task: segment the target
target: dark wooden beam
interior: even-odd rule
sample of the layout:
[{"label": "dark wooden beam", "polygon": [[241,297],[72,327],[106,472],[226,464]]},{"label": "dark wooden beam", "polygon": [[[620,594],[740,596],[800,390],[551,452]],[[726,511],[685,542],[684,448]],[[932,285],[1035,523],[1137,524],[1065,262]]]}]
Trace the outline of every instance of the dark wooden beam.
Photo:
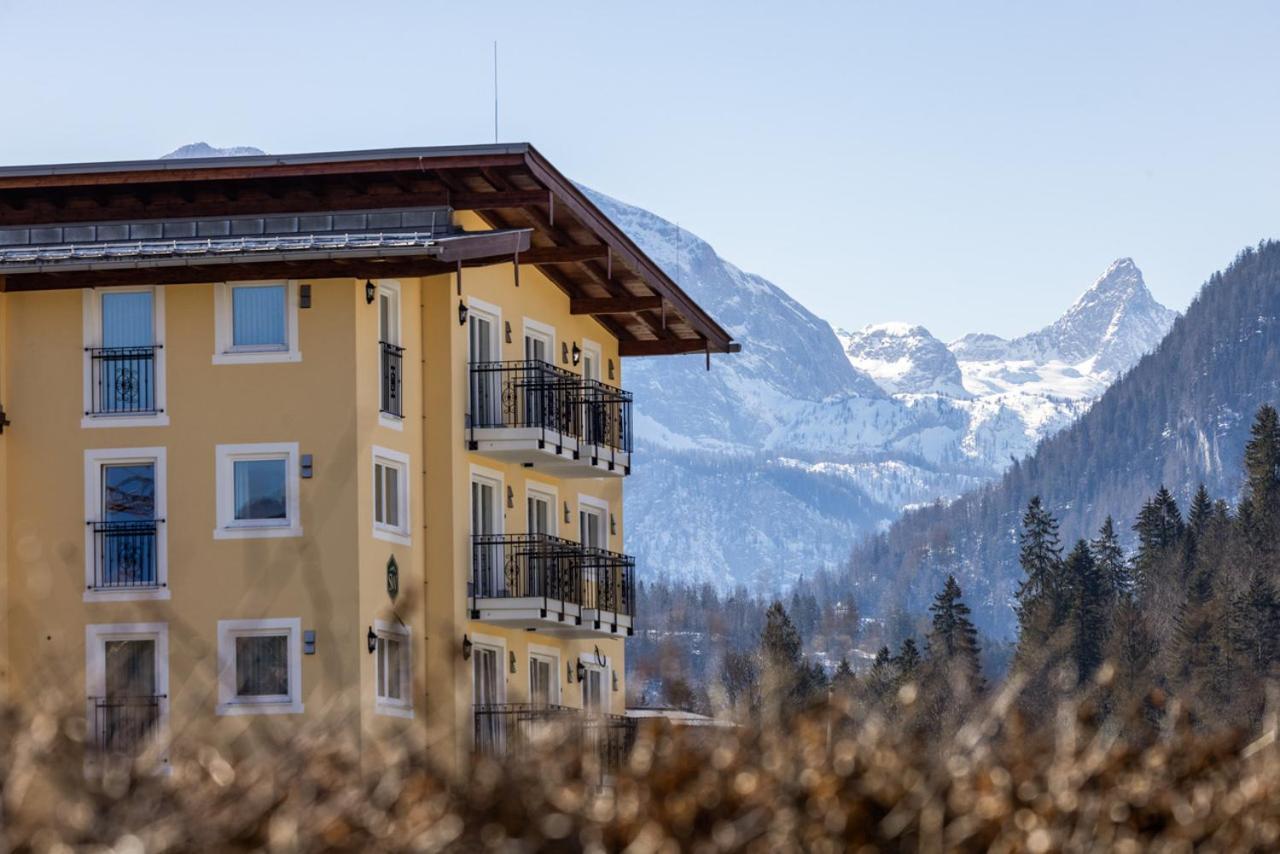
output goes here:
[{"label": "dark wooden beam", "polygon": [[574,315],[595,315],[626,314],[641,311],[661,309],[662,298],[658,296],[650,297],[625,297],[572,299],[570,305],[570,313]]},{"label": "dark wooden beam", "polygon": [[521,253],[520,258],[520,264],[574,263],[607,257],[608,247],[601,245],[582,245],[575,246],[535,247]]},{"label": "dark wooden beam", "polygon": [[624,357],[635,356],[650,356],[705,352],[707,347],[706,339],[700,337],[685,339],[641,340],[619,341],[619,354]]}]

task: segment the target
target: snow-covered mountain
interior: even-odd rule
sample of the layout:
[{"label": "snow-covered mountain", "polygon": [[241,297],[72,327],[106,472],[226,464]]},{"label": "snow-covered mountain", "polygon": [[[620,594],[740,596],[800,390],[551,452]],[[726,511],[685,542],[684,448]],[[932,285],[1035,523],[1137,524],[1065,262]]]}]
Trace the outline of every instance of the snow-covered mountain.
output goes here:
[{"label": "snow-covered mountain", "polygon": [[653,214],[587,189],[595,202],[744,345],[739,355],[716,357],[708,373],[700,356],[628,360],[623,381],[636,395],[637,463],[628,482],[627,549],[637,555],[642,571],[724,586],[739,582],[777,586],[814,569],[843,562],[858,535],[888,524],[906,508],[950,498],[999,475],[1012,460],[1030,454],[1039,440],[1071,423],[1109,382],[1161,339],[1174,314],[1153,301],[1132,262],[1119,261],[1053,325],[1017,340],[970,336],[949,346],[914,324],[878,324],[839,334],[771,282],[733,266],[700,238]]},{"label": "snow-covered mountain", "polygon": [[184,145],[164,155],[159,159],[174,159],[237,156],[265,155],[264,151],[251,146],[233,146],[222,148],[212,146],[205,142],[196,142]]},{"label": "snow-covered mountain", "polygon": [[871,324],[854,333],[836,328],[836,336],[854,368],[871,376],[885,391],[892,393],[910,392],[918,393],[935,392],[954,397],[969,397],[963,385],[961,370],[953,353],[924,327],[901,323]]}]

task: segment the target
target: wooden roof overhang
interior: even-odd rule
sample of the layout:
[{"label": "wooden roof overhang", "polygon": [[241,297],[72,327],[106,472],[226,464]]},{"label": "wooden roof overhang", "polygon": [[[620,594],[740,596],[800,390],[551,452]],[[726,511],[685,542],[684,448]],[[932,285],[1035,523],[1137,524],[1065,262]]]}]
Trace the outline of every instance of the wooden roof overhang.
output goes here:
[{"label": "wooden roof overhang", "polygon": [[57,267],[6,274],[0,266],[0,288],[12,291],[127,284],[217,281],[243,273],[250,278],[380,277],[430,275],[467,266],[515,260],[521,265],[534,265],[568,295],[571,313],[593,316],[617,337],[622,356],[738,351],[738,344],[581,192],[528,143],[477,146],[0,168],[0,227],[256,216],[439,207],[475,212],[494,232],[471,232],[448,253],[339,253],[231,259],[208,265],[190,257],[180,264],[71,270]]}]

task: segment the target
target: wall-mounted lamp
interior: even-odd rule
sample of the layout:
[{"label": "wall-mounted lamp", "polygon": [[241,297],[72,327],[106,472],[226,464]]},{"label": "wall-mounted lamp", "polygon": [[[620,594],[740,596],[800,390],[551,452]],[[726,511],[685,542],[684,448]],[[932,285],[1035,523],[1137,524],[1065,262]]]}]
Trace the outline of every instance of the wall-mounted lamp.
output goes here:
[{"label": "wall-mounted lamp", "polygon": [[371,280],[367,280],[365,284],[365,295],[367,304],[373,303],[376,295],[376,288],[374,284]]},{"label": "wall-mounted lamp", "polygon": [[579,660],[576,667],[576,674],[579,682],[583,682],[586,677],[586,666]]},{"label": "wall-mounted lamp", "polygon": [[368,652],[371,654],[376,653],[378,637],[370,625],[367,635],[367,644]]},{"label": "wall-mounted lamp", "polygon": [[581,362],[582,350],[575,341],[572,347],[572,363],[575,367]]},{"label": "wall-mounted lamp", "polygon": [[615,379],[615,371],[613,359],[609,359],[607,363],[608,379],[612,381]]},{"label": "wall-mounted lamp", "polygon": [[471,656],[473,644],[465,633],[462,644],[462,653],[464,660],[469,660]]},{"label": "wall-mounted lamp", "polygon": [[567,364],[569,361],[569,353],[568,346],[567,342],[562,342],[562,364]]},{"label": "wall-mounted lamp", "polygon": [[602,667],[606,666],[608,660],[603,655],[598,645],[595,645],[594,649],[594,653],[597,664]]},{"label": "wall-mounted lamp", "polygon": [[515,652],[511,651],[509,654],[509,668],[511,673],[514,674],[517,672],[517,657]]},{"label": "wall-mounted lamp", "polygon": [[466,304],[460,300],[458,306],[458,312],[459,324],[465,326],[467,321],[469,310]]},{"label": "wall-mounted lamp", "polygon": [[573,681],[574,671],[572,663],[566,663],[566,682],[572,685]]},{"label": "wall-mounted lamp", "polygon": [[512,487],[508,484],[506,492],[506,505],[508,509],[514,508],[514,492]]},{"label": "wall-mounted lamp", "polygon": [[566,500],[563,506],[564,524],[570,524],[571,520],[571,516],[569,504]]},{"label": "wall-mounted lamp", "polygon": [[619,680],[617,671],[615,670],[612,674],[612,691],[616,693],[619,691]]},{"label": "wall-mounted lamp", "polygon": [[616,536],[617,532],[616,517],[611,511],[609,518],[610,530],[610,534]]},{"label": "wall-mounted lamp", "polygon": [[510,344],[512,343],[512,329],[510,321],[504,321],[504,331],[505,343]]}]

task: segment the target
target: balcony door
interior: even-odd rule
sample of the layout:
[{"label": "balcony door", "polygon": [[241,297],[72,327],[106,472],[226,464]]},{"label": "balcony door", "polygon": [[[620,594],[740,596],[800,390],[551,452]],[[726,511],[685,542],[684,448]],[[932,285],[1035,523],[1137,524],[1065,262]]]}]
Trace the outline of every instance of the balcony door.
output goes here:
[{"label": "balcony door", "polygon": [[396,418],[403,417],[402,391],[403,387],[402,367],[403,363],[403,349],[401,345],[401,301],[398,283],[383,284],[378,287],[380,365],[380,411]]},{"label": "balcony door", "polygon": [[589,716],[596,717],[603,715],[606,709],[605,696],[605,669],[593,664],[587,666],[585,670],[585,678],[582,685],[583,705],[584,712]]},{"label": "balcony door", "polygon": [[498,363],[500,359],[500,346],[497,332],[498,318],[495,314],[480,310],[472,306],[468,316],[468,358],[470,365],[470,411],[473,425],[481,427],[503,427],[501,402],[502,374]]},{"label": "balcony door", "polygon": [[102,292],[100,299],[101,330],[100,335],[101,348],[94,354],[97,370],[95,375],[97,412],[103,414],[126,413],[148,413],[156,411],[156,390],[154,366],[155,346],[154,296],[151,289],[120,292]]},{"label": "balcony door", "polygon": [[603,549],[607,547],[607,537],[605,525],[605,509],[593,506],[581,506],[579,515],[581,544],[586,548]]},{"label": "balcony door", "polygon": [[525,319],[523,344],[525,365],[524,374],[519,383],[524,387],[524,426],[561,429],[557,417],[555,378],[549,366],[554,363],[554,330],[550,327]]},{"label": "balcony door", "polygon": [[97,581],[100,586],[109,588],[153,586],[157,584],[156,519],[156,466],[153,460],[103,464],[101,471],[101,501],[98,528],[99,571]]},{"label": "balcony door", "polygon": [[96,746],[108,752],[134,754],[145,748],[147,741],[159,732],[167,702],[167,629],[163,624],[142,625],[91,625],[87,630],[88,649],[87,674],[91,735]]},{"label": "balcony door", "polygon": [[554,494],[535,489],[531,486],[527,494],[526,503],[527,532],[530,536],[529,559],[530,595],[545,596],[557,599],[565,598],[560,591],[564,581],[559,576],[559,565],[551,543],[547,538],[557,533],[554,509],[556,498]]},{"label": "balcony door", "polygon": [[530,682],[530,700],[532,704],[539,706],[545,706],[559,703],[559,683],[557,677],[559,672],[558,659],[553,656],[543,653],[531,653],[529,662]]},{"label": "balcony door", "polygon": [[471,652],[472,667],[473,697],[476,713],[476,746],[479,751],[488,755],[495,755],[501,752],[505,744],[505,721],[497,709],[492,708],[505,702],[505,686],[501,668],[502,649],[495,645],[476,643]]},{"label": "balcony door", "polygon": [[499,503],[501,484],[496,478],[473,474],[471,486],[471,531],[473,535],[475,565],[473,583],[475,587],[474,595],[478,597],[494,597],[506,594],[503,576],[503,546],[499,536],[502,532],[502,513]]}]

